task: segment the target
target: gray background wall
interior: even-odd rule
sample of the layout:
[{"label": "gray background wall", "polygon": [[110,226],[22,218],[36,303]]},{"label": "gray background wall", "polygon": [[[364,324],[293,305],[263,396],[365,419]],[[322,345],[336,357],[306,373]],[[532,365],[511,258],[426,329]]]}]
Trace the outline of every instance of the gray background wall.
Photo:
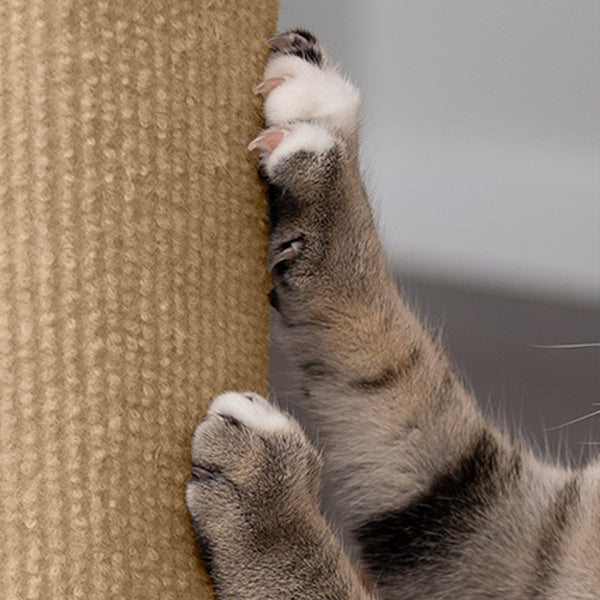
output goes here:
[{"label": "gray background wall", "polygon": [[[515,425],[549,453],[576,460],[600,448],[600,420],[596,417],[547,431],[600,407],[600,352],[596,349],[560,350],[533,347],[537,344],[600,341],[600,203],[599,108],[600,2],[583,0],[510,0],[483,2],[476,0],[294,0],[281,0],[279,29],[302,25],[314,30],[362,91],[362,163],[388,254],[403,285],[420,311],[436,324],[444,324],[446,344],[487,410]],[[278,352],[274,353],[272,382],[283,395],[287,377]]]},{"label": "gray background wall", "polygon": [[596,0],[497,0],[485,2],[477,0],[281,0],[280,28],[303,24],[314,30],[362,91],[363,166],[379,214],[382,232],[392,257],[403,269],[447,278],[591,305],[600,297],[599,109],[600,105],[599,56],[600,3]]}]

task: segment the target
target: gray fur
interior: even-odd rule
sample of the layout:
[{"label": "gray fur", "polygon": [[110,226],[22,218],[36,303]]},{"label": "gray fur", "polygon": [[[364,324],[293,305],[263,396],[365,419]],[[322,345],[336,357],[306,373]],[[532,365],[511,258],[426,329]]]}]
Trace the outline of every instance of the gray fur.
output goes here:
[{"label": "gray fur", "polygon": [[[333,142],[325,150],[303,149],[277,157],[276,151],[261,150],[261,168],[267,188],[271,221],[269,263],[274,285],[273,302],[281,315],[279,332],[303,381],[303,406],[317,435],[320,457],[295,421],[286,415],[289,427],[271,431],[228,415],[211,415],[199,424],[193,446],[194,477],[188,483],[187,500],[201,551],[208,560],[220,600],[252,598],[308,598],[337,600],[380,596],[386,599],[600,599],[600,462],[573,473],[544,463],[499,432],[481,413],[439,347],[402,301],[389,273],[357,169],[357,121],[346,123],[323,115],[308,122],[323,129]],[[266,73],[283,54],[297,56],[334,77],[340,77],[313,35],[298,30],[276,37]],[[353,566],[317,508],[322,464],[324,486],[339,534],[358,557]],[[287,126],[293,135],[301,120],[275,123],[267,107],[266,121],[271,129]]]}]

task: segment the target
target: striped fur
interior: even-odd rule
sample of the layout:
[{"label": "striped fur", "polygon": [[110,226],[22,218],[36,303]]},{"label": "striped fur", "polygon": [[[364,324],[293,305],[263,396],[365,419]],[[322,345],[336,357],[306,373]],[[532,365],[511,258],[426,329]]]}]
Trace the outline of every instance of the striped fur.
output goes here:
[{"label": "striped fur", "polygon": [[[349,85],[337,71],[312,34],[297,30],[275,37],[265,73],[265,119],[268,127],[252,144],[261,150],[260,168],[266,183],[270,215],[270,248],[268,262],[273,280],[272,302],[280,314],[279,332],[303,381],[303,406],[314,430],[323,464],[297,424],[288,417],[290,426],[274,432],[244,417],[248,402],[242,394],[230,410],[242,416],[221,415],[199,424],[192,453],[196,465],[212,460],[188,485],[188,506],[204,547],[209,543],[212,570],[220,600],[232,598],[425,599],[583,599],[600,598],[600,466],[593,465],[574,473],[541,463],[533,454],[513,443],[483,416],[435,341],[411,313],[398,294],[387,268],[358,172],[357,149],[358,92],[332,97]],[[330,514],[353,559],[354,569],[319,512],[316,496],[321,467]]]}]

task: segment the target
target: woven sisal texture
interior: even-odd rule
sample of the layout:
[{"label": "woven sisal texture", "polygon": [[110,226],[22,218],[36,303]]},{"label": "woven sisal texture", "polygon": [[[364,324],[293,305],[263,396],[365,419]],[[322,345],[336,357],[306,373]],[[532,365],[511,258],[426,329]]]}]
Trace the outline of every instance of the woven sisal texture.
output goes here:
[{"label": "woven sisal texture", "polygon": [[184,482],[190,471],[189,446],[193,429],[213,395],[230,388],[266,390],[269,280],[264,266],[267,240],[266,209],[254,157],[244,147],[260,128],[260,101],[251,95],[252,84],[259,79],[267,50],[263,39],[275,31],[277,0],[3,0],[0,4],[0,596],[3,600],[128,599],[198,599],[212,596],[200,564],[184,502]]}]

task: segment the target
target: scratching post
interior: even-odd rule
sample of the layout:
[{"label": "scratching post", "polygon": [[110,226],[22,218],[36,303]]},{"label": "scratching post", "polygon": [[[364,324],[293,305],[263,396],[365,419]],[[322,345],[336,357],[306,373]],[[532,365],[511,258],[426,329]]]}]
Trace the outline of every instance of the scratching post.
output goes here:
[{"label": "scratching post", "polygon": [[197,557],[184,499],[192,431],[214,394],[230,389],[266,391],[269,282],[264,266],[267,244],[266,206],[256,172],[256,159],[244,147],[261,128],[260,101],[250,91],[260,77],[267,50],[264,39],[276,30],[277,0],[6,0],[0,3],[0,596],[5,600],[199,599],[212,597],[207,576]]}]

